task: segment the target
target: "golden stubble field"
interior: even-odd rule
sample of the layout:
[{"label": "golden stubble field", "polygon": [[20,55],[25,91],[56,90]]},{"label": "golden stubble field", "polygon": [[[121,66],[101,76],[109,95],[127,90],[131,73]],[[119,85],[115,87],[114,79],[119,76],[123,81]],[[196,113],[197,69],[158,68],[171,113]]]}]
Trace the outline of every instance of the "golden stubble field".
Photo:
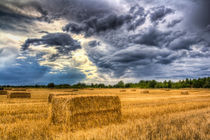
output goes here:
[{"label": "golden stubble field", "polygon": [[[82,139],[93,140],[129,140],[127,139],[136,140],[147,140],[145,139],[154,140],[189,140],[193,139],[198,140],[210,140],[210,90],[206,89],[182,89],[178,90],[154,89],[146,89],[150,93],[142,92],[146,90],[144,89],[84,89],[74,92],[79,94],[102,95],[116,95],[120,97],[122,109],[122,121],[123,122],[100,127],[75,131],[70,131],[64,126],[57,126],[50,124],[50,109],[51,104],[48,103],[48,95],[51,93],[72,93],[70,89],[27,89],[32,95],[32,99],[7,99],[5,95],[0,95],[0,140],[8,139],[9,140],[35,140],[33,139],[40,140],[44,139],[55,140],[78,140]],[[181,91],[188,91],[190,95],[181,95]]]}]

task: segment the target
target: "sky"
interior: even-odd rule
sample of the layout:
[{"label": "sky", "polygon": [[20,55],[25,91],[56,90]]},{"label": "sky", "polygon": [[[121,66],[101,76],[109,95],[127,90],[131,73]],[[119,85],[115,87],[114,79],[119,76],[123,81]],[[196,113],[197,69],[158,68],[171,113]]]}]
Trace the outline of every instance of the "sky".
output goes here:
[{"label": "sky", "polygon": [[137,82],[140,80],[179,80],[187,78],[193,78],[206,77],[210,76],[210,0],[17,0],[0,0],[0,85],[22,85],[45,84],[52,82],[56,84],[74,84],[80,82],[89,84],[96,83],[114,84],[121,80],[128,82]]}]

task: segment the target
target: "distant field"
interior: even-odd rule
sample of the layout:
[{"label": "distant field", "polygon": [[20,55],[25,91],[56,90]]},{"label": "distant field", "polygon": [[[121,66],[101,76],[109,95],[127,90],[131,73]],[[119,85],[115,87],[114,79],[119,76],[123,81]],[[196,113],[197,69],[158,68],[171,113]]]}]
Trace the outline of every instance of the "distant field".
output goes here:
[{"label": "distant field", "polygon": [[[106,140],[125,140],[129,139],[136,140],[152,139],[157,140],[167,139],[174,140],[189,140],[193,139],[198,140],[210,140],[210,90],[206,89],[186,89],[174,90],[160,89],[162,90],[154,89],[84,89],[77,91],[71,92],[71,89],[28,89],[28,91],[33,94],[31,99],[7,99],[5,95],[0,95],[0,140],[3,139],[17,139],[21,140],[28,139],[34,139],[38,140],[45,139],[64,139],[62,140],[69,139],[77,140],[84,139],[91,140],[95,139]],[[66,128],[55,126],[49,123],[50,105],[48,102],[48,95],[51,93],[74,93],[96,95],[118,95],[120,98],[122,106],[122,123],[113,124],[99,128],[94,128],[72,132],[73,131],[66,131]],[[189,95],[181,95],[181,91],[188,91]],[[149,91],[148,93],[142,91]]]}]

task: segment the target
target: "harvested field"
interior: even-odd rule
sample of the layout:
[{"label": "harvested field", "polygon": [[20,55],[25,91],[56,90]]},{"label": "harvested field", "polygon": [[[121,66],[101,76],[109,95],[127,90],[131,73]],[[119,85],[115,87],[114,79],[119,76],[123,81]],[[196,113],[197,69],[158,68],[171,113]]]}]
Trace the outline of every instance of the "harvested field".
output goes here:
[{"label": "harvested field", "polygon": [[[94,140],[111,140],[115,139],[124,140],[136,140],[140,139],[145,140],[150,139],[155,140],[170,139],[193,140],[206,140],[210,139],[209,129],[210,121],[210,89],[180,89],[178,90],[170,89],[170,93],[164,89],[143,89],[151,92],[148,94],[139,94],[140,88],[135,90],[139,92],[132,92],[130,88],[124,93],[120,93],[118,89],[96,89],[92,90],[86,89],[79,90],[78,93],[87,96],[107,96],[105,95],[119,96],[121,103],[121,123],[113,123],[99,127],[83,129],[74,132],[68,125],[55,125],[51,123],[51,106],[53,105],[48,103],[48,97],[50,93],[56,93],[58,94],[71,89],[28,89],[32,95],[30,100],[26,99],[19,99],[17,98],[9,99],[5,96],[0,96],[0,140],[20,140],[24,139],[29,140],[33,139],[40,140],[46,139],[55,140]],[[96,114],[90,115],[90,117],[85,117],[85,115],[80,114],[75,116],[75,118],[84,121],[92,119]],[[183,91],[188,91],[190,94],[186,96],[179,94]],[[60,98],[59,96],[55,98]]]},{"label": "harvested field", "polygon": [[105,125],[112,123],[119,122],[121,121],[121,105],[119,97],[115,96],[57,96],[53,98],[52,105],[51,119],[53,124],[64,124],[68,126],[69,128],[74,129],[87,128]]},{"label": "harvested field", "polygon": [[21,91],[17,92],[19,91],[14,92],[16,91],[12,92],[10,92],[7,94],[7,98],[31,98],[31,93]]}]

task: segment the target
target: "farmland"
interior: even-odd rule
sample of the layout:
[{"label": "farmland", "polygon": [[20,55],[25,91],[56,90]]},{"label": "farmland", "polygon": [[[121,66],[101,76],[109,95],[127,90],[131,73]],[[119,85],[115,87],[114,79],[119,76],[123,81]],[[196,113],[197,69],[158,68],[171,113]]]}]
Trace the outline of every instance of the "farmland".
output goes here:
[{"label": "farmland", "polygon": [[[6,95],[0,95],[0,139],[18,139],[22,140],[27,139],[51,139],[60,140],[71,139],[75,140],[82,139],[92,140],[93,139],[116,140],[120,139],[124,140],[131,139],[133,140],[144,139],[202,139],[210,139],[210,90],[206,89],[181,89],[177,90],[159,89],[94,89],[83,89],[72,92],[72,89],[28,89],[27,91],[31,93],[31,99],[8,99]],[[74,93],[82,95],[115,95],[119,96],[121,102],[122,120],[120,123],[115,123],[108,125],[94,128],[71,131],[68,130],[67,126],[60,126],[51,124],[50,121],[51,105],[48,101],[48,95],[51,93]],[[187,91],[188,91],[188,94],[180,94]]]}]

